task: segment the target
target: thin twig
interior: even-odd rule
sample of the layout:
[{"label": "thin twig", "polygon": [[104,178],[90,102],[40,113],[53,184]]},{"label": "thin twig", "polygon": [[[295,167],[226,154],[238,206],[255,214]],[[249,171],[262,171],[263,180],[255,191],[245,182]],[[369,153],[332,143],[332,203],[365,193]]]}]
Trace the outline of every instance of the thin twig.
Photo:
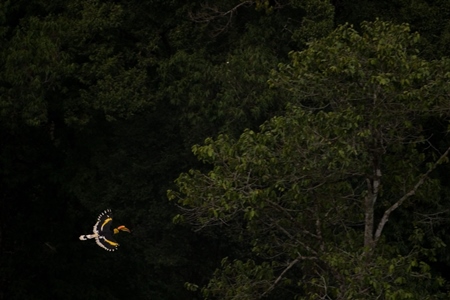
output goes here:
[{"label": "thin twig", "polygon": [[289,271],[293,266],[299,262],[302,257],[300,254],[298,257],[291,262],[289,264],[282,272],[273,283],[261,296],[262,297],[266,296],[269,292],[271,292],[283,277],[287,271]]}]

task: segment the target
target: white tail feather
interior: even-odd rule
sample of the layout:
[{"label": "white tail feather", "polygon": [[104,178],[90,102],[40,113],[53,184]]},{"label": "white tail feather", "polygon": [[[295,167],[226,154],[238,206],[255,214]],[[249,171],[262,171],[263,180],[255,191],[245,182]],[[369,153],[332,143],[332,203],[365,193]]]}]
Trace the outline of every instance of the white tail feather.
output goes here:
[{"label": "white tail feather", "polygon": [[81,240],[86,240],[95,238],[97,235],[95,234],[91,234],[87,235],[82,235],[78,238]]}]

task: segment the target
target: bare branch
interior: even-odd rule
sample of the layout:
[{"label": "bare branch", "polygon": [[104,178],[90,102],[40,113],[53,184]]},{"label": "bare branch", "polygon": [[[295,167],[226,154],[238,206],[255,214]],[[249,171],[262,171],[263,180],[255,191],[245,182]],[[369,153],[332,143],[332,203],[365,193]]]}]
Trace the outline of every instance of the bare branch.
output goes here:
[{"label": "bare branch", "polygon": [[296,264],[301,260],[316,260],[319,258],[315,257],[305,257],[301,255],[298,256],[298,257],[289,263],[286,267],[276,279],[273,283],[261,296],[261,298],[265,296],[273,290],[276,286],[282,279],[286,273],[287,272]]},{"label": "bare branch", "polygon": [[[217,20],[222,19],[226,19],[226,23],[221,25],[217,26],[212,33],[213,36],[216,36],[227,30],[231,25],[233,17],[237,14],[238,10],[242,7],[249,7],[253,5],[257,5],[257,1],[253,0],[246,0],[239,3],[228,9],[222,10],[215,6],[208,3],[203,3],[200,10],[196,12],[189,12],[189,18],[193,21],[199,23],[210,23]],[[270,8],[275,10],[280,9],[288,5],[285,1],[271,1]]]},{"label": "bare branch", "polygon": [[430,213],[424,214],[417,212],[413,213],[418,216],[422,218],[417,221],[420,223],[427,224],[432,227],[435,223],[439,223],[449,218],[445,216],[445,215],[449,213],[449,210],[448,209],[434,213]]},{"label": "bare branch", "polygon": [[[295,229],[301,232],[306,235],[308,235],[316,239],[320,240],[322,238],[321,237],[305,229],[303,225],[298,222],[288,211],[288,210],[284,208],[277,203],[273,202],[268,199],[266,201],[274,208],[285,215],[285,217],[299,227]],[[279,223],[274,220],[274,223],[278,224]]]},{"label": "bare branch", "polygon": [[237,12],[238,9],[243,6],[250,6],[254,4],[254,1],[250,0],[248,1],[244,1],[225,11],[222,11],[215,6],[211,6],[211,5],[207,3],[203,4],[201,10],[195,13],[191,12],[189,14],[190,19],[195,22],[200,23],[209,23],[217,19],[228,18],[225,25],[220,26],[214,31],[213,36],[216,36],[225,31],[231,26],[231,22],[233,17]]}]

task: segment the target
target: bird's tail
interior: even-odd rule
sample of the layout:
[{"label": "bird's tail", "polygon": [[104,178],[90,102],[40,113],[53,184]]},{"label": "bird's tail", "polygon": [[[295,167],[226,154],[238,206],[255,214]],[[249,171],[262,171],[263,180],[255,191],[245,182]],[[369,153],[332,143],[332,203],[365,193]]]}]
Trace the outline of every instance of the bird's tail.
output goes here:
[{"label": "bird's tail", "polygon": [[79,238],[79,239],[84,241],[85,240],[91,239],[95,238],[96,235],[94,234],[91,234],[87,235],[81,235]]}]

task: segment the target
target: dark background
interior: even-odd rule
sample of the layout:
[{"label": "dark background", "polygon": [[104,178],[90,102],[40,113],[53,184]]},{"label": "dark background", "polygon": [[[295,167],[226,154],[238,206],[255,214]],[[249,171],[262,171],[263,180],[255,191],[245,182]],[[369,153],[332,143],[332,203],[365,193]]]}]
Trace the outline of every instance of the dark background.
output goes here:
[{"label": "dark background", "polygon": [[[308,1],[318,8],[320,3],[331,6],[332,15],[302,6],[296,1],[215,1],[214,6],[206,6],[206,1],[111,1],[70,0],[66,1],[28,0],[9,1],[1,0],[0,8],[0,299],[200,299],[202,294],[184,288],[185,281],[205,285],[224,256],[238,255],[244,245],[230,234],[212,229],[196,233],[187,225],[174,225],[172,219],[179,211],[175,203],[167,201],[166,193],[180,173],[191,168],[204,168],[191,153],[191,146],[224,132],[236,137],[244,128],[255,128],[270,117],[283,111],[284,101],[267,87],[268,74],[278,63],[287,61],[288,51],[305,49],[309,34],[302,29],[304,19],[328,22],[331,26],[317,29],[316,37],[324,36],[337,25],[347,22],[354,24],[379,18],[398,23],[407,22],[422,35],[420,55],[430,60],[448,56],[450,35],[450,1],[364,0]],[[99,213],[108,208],[113,209],[115,226],[126,225],[133,232],[119,234],[120,250],[110,253],[98,247],[94,241],[79,242],[78,235],[90,233]],[[441,255],[433,270],[447,277],[448,255]],[[448,145],[448,137],[440,136],[438,141]],[[448,173],[441,173],[442,181],[448,183]],[[443,124],[431,124],[442,132]],[[447,228],[443,226],[441,232],[444,237]]]}]

